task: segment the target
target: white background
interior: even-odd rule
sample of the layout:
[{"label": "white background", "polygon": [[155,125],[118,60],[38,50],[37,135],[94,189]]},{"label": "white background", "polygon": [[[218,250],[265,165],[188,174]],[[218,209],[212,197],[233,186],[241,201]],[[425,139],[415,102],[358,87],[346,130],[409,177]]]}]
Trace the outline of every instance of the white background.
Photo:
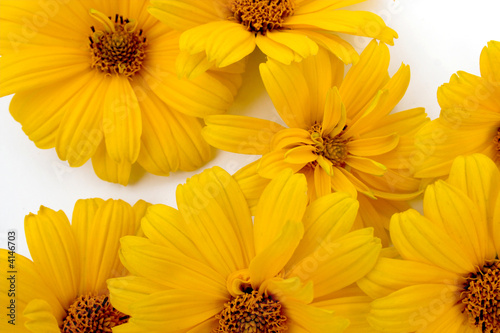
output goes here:
[{"label": "white background", "polygon": [[[354,8],[373,11],[383,17],[387,24],[398,32],[399,38],[391,49],[391,75],[403,62],[410,65],[412,75],[409,89],[396,110],[402,110],[420,106],[425,107],[430,118],[435,119],[439,114],[439,107],[436,98],[436,89],[442,84],[448,81],[451,75],[459,69],[479,75],[479,57],[481,50],[489,40],[500,40],[500,0],[481,0],[474,2],[462,0],[370,0]],[[20,124],[14,121],[7,110],[12,96],[0,98],[0,248],[7,248],[7,231],[13,229],[17,231],[17,252],[29,256],[23,229],[24,216],[31,212],[36,213],[41,205],[57,210],[62,209],[70,217],[74,203],[80,198],[96,197],[122,199],[132,204],[141,199],[154,203],[162,203],[175,206],[175,187],[200,170],[190,173],[182,172],[174,173],[168,177],[160,177],[146,174],[137,182],[126,187],[102,181],[95,176],[90,162],[80,168],[69,168],[66,163],[59,160],[54,149],[40,151],[22,132]],[[253,58],[244,77],[244,83],[230,113],[252,115],[276,120],[275,111],[263,87],[257,72],[258,58]],[[256,158],[219,151],[215,153],[215,157],[206,167],[220,165],[231,173]],[[360,52],[369,40],[350,36],[349,40]]]}]

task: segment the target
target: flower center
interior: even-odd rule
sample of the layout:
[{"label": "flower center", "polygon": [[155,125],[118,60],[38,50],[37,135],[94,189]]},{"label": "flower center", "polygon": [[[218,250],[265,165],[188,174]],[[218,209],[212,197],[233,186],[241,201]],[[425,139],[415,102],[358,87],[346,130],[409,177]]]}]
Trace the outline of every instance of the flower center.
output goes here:
[{"label": "flower center", "polygon": [[233,19],[245,26],[248,31],[259,32],[264,36],[268,30],[269,31],[282,28],[284,19],[289,16],[293,15],[294,9],[294,0],[229,0],[229,9],[233,12],[233,16],[229,19]]},{"label": "flower center", "polygon": [[313,142],[316,148],[316,154],[321,155],[332,162],[333,166],[345,167],[345,160],[348,154],[347,143],[351,140],[342,138],[342,132],[334,137],[326,136],[322,136],[322,125],[315,123],[309,130],[310,135]]},{"label": "flower center", "polygon": [[85,295],[77,298],[67,311],[67,315],[60,330],[64,333],[89,332],[97,333],[112,332],[112,327],[127,323],[129,316],[122,313],[114,308],[110,303],[108,297],[103,295],[97,296]]},{"label": "flower center", "polygon": [[95,10],[91,10],[91,15],[103,24],[105,30],[96,30],[94,26],[91,27],[93,34],[89,37],[91,54],[92,58],[91,63],[91,67],[99,70],[108,75],[117,74],[121,74],[127,77],[131,77],[140,70],[143,62],[146,55],[145,51],[147,44],[147,39],[143,35],[143,29],[137,30],[137,21],[126,19],[116,14],[114,20]]},{"label": "flower center", "polygon": [[288,330],[286,323],[287,318],[281,313],[281,304],[277,301],[269,297],[260,294],[256,291],[247,290],[249,291],[234,297],[228,302],[224,304],[224,308],[221,313],[215,316],[219,323],[219,327],[211,332],[213,333],[282,333]]},{"label": "flower center", "polygon": [[467,282],[465,283],[464,290],[461,295],[463,304],[466,306],[463,311],[469,313],[469,323],[479,328],[484,332],[493,333],[500,333],[500,327],[500,261],[496,260],[491,263],[484,265],[483,268],[475,273],[471,273],[467,278]]}]

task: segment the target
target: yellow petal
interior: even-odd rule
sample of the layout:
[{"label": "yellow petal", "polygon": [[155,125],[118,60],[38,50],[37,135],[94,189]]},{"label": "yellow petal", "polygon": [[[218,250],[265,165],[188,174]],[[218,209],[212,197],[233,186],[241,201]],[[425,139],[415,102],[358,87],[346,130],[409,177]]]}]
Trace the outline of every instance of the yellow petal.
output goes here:
[{"label": "yellow petal", "polygon": [[31,255],[36,268],[40,275],[45,281],[50,282],[49,286],[63,307],[67,309],[74,300],[78,292],[80,279],[81,265],[78,255],[78,251],[75,238],[72,232],[70,224],[65,214],[61,211],[56,212],[48,208],[41,206],[37,215],[33,214],[27,215],[25,219],[25,226],[26,238]]},{"label": "yellow petal", "polygon": [[206,71],[214,66],[214,63],[208,61],[204,52],[200,52],[192,55],[185,51],[181,51],[176,59],[175,68],[178,74],[179,78],[184,78],[193,79],[197,77],[201,74],[206,72]]},{"label": "yellow petal", "polygon": [[394,259],[390,258],[380,258],[373,269],[363,278],[357,282],[360,288],[372,298],[380,298],[386,296],[395,291],[412,285],[427,284],[460,285],[463,281],[461,276],[436,266],[414,261]]},{"label": "yellow petal", "polygon": [[483,48],[481,53],[480,60],[481,76],[492,82],[500,82],[500,69],[499,65],[500,57],[500,43],[496,41],[489,41],[487,46]]},{"label": "yellow petal", "polygon": [[354,11],[329,9],[317,12],[298,14],[287,18],[285,26],[293,29],[305,26],[312,26],[316,28],[355,35],[376,38],[390,45],[393,45],[393,39],[397,37],[397,33],[393,30],[385,25],[382,19],[377,15],[373,13],[364,11]]},{"label": "yellow petal", "polygon": [[106,150],[106,145],[102,141],[95,153],[92,157],[92,164],[95,174],[101,179],[111,182],[118,183],[122,185],[127,185],[129,181],[130,176],[132,169],[132,164],[128,161],[125,160],[120,163],[118,163],[110,157]]},{"label": "yellow petal", "polygon": [[312,124],[309,113],[309,94],[306,82],[298,65],[294,64],[287,66],[277,62],[271,59],[259,66],[261,76],[267,91],[272,100],[275,107],[281,117],[288,126],[297,128],[308,129]]},{"label": "yellow petal", "polygon": [[53,333],[60,333],[60,331],[57,320],[52,313],[52,309],[48,303],[43,300],[37,299],[30,302],[26,307],[22,315],[26,318],[25,327],[31,332],[36,333],[40,332]]},{"label": "yellow petal", "polygon": [[156,293],[146,297],[142,300],[130,306],[133,316],[131,322],[141,326],[147,329],[160,330],[165,330],[165,327],[174,332],[187,330],[196,326],[219,313],[224,309],[224,304],[228,299],[199,290],[181,290],[175,289]]},{"label": "yellow petal", "polygon": [[403,213],[396,214],[391,218],[390,231],[394,245],[404,259],[425,263],[437,266],[458,274],[466,274],[475,271],[475,266],[471,261],[468,253],[457,243],[451,238],[443,228],[427,219],[414,210],[409,210]]},{"label": "yellow petal", "polygon": [[302,1],[301,5],[295,10],[295,14],[299,14],[312,13],[325,10],[332,10],[353,5],[359,3],[366,1],[364,0],[337,0],[333,1],[327,0],[318,0],[314,1]]},{"label": "yellow petal", "polygon": [[271,145],[273,150],[277,150],[285,148],[291,148],[296,146],[300,144],[308,144],[313,145],[314,143],[311,138],[310,134],[307,130],[298,128],[286,128],[277,132],[272,138]]},{"label": "yellow petal", "polygon": [[260,162],[260,160],[257,160],[248,164],[233,174],[233,178],[235,179],[242,191],[248,203],[252,213],[254,216],[256,206],[261,195],[266,186],[269,184],[270,180],[261,176],[257,172],[257,166]]},{"label": "yellow petal", "polygon": [[317,198],[318,197],[319,198],[326,195],[330,194],[332,192],[331,177],[322,167],[315,167],[314,170],[314,186]]},{"label": "yellow petal", "polygon": [[357,171],[379,176],[383,175],[387,170],[385,166],[371,159],[357,156],[349,155],[346,160],[346,164],[357,170]]},{"label": "yellow petal", "polygon": [[297,221],[301,221],[307,204],[307,186],[305,177],[301,174],[292,174],[292,170],[285,170],[272,180],[263,193],[260,199],[255,216],[253,230],[256,254],[260,253],[271,244],[281,233],[288,220]]},{"label": "yellow petal", "polygon": [[66,111],[71,112],[65,112],[60,124],[56,139],[56,151],[60,159],[67,160],[71,166],[82,166],[95,152],[103,137],[102,120],[104,99],[108,91],[109,82],[105,76],[94,71],[86,75],[87,85],[71,98],[65,106]]},{"label": "yellow petal", "polygon": [[328,91],[324,108],[323,118],[322,125],[322,135],[328,135],[333,137],[340,133],[344,128],[346,120],[346,111],[341,99],[339,92],[337,87],[333,87]]},{"label": "yellow petal", "polygon": [[[318,51],[318,45],[313,41],[306,36],[299,34],[287,32],[287,30],[283,30],[281,31],[270,31],[264,36],[270,39],[277,43],[282,44],[291,49],[294,55],[294,61],[300,61],[312,55],[315,55]],[[269,53],[263,52],[271,58],[274,58],[274,53]]]},{"label": "yellow petal", "polygon": [[103,126],[107,151],[109,155],[115,162],[120,163],[124,161],[131,163],[135,162],[139,153],[142,130],[141,111],[137,97],[127,77],[118,76],[111,76],[110,82],[104,103],[103,122]]},{"label": "yellow petal", "polygon": [[411,332],[423,330],[431,323],[437,320],[440,321],[442,316],[448,311],[455,306],[458,300],[458,296],[460,288],[452,285],[434,284],[421,284],[399,290],[386,297],[374,300],[372,303],[372,308],[368,317],[369,323],[376,329],[397,333],[402,332]]},{"label": "yellow petal", "polygon": [[389,80],[388,69],[390,56],[388,48],[385,44],[372,41],[361,54],[360,59],[357,63],[353,65],[346,75],[340,89],[340,93],[342,100],[346,107],[347,113],[352,120]]},{"label": "yellow petal", "polygon": [[399,141],[399,135],[395,134],[391,134],[386,136],[354,140],[347,143],[347,148],[350,154],[360,156],[373,156],[382,154],[390,151],[394,149],[398,145]]},{"label": "yellow petal", "polygon": [[256,45],[260,50],[263,53],[274,60],[283,64],[289,65],[294,61],[298,61],[297,55],[294,52],[294,51],[287,46],[281,43],[277,42],[272,39],[267,37],[260,34],[257,34],[255,39]]},{"label": "yellow petal", "polygon": [[130,305],[135,304],[147,295],[164,290],[165,286],[154,282],[151,280],[143,277],[135,276],[127,276],[125,277],[109,279],[107,281],[107,287],[110,293],[110,299],[113,307],[124,313],[130,314]]},{"label": "yellow petal", "polygon": [[270,152],[262,156],[257,166],[257,171],[259,175],[266,178],[271,179],[275,178],[281,172],[286,169],[291,169],[295,172],[299,171],[305,164],[294,164],[285,162],[285,156],[286,150],[281,149]]},{"label": "yellow petal", "polygon": [[290,277],[296,276],[300,278],[304,281],[312,281],[314,286],[314,294],[316,299],[341,289],[355,282],[364,276],[373,268],[377,261],[381,247],[380,240],[373,236],[373,229],[369,228],[354,231],[338,239],[325,239],[323,243],[310,255],[306,257],[294,266],[287,275]]},{"label": "yellow petal", "polygon": [[252,221],[249,209],[245,199],[235,180],[225,171],[218,167],[214,167],[190,178],[186,184],[178,187],[176,194],[178,207],[189,229],[190,237],[202,253],[207,256],[207,259],[217,271],[229,274],[235,271],[248,267],[249,260],[253,257]]},{"label": "yellow petal", "polygon": [[[127,203],[121,200],[114,200],[110,199],[100,205],[95,214],[88,230],[91,236],[86,248],[82,249],[84,260],[82,263],[82,269],[85,273],[85,281],[82,280],[80,290],[84,290],[84,294],[92,292],[102,294],[106,293],[106,280],[110,278],[125,275],[126,273],[118,257],[118,251],[120,247],[120,238],[127,235],[134,235],[137,231],[139,227],[132,207]],[[84,236],[78,236],[81,240]]]},{"label": "yellow petal", "polygon": [[315,154],[316,150],[315,146],[307,145],[300,145],[300,146],[293,148],[287,150],[284,156],[284,161],[287,163],[304,165],[317,159],[317,155]]},{"label": "yellow petal", "polygon": [[352,180],[356,178],[342,168],[338,168],[334,167],[333,175],[331,178],[331,183],[332,187],[335,191],[348,193],[352,198],[357,198],[357,194],[358,188],[353,184]]},{"label": "yellow petal", "polygon": [[142,112],[143,132],[141,139],[141,148],[138,159],[138,162],[144,169],[153,174],[167,176],[171,172],[179,170],[188,171],[196,170],[207,162],[211,157],[210,147],[203,139],[201,135],[201,124],[198,119],[181,113],[171,109],[161,100],[154,94],[149,93],[141,99],[140,104]]},{"label": "yellow petal", "polygon": [[[201,262],[191,258],[182,253],[177,249],[155,244],[146,239],[132,236],[124,236],[121,241],[120,258],[131,274],[142,277],[146,277],[155,283],[164,286],[166,290],[170,288],[179,289],[191,289],[201,291],[205,291],[215,295],[227,295],[227,291],[225,277],[208,266]],[[147,261],[147,265],[143,264]]]},{"label": "yellow petal", "polygon": [[297,248],[287,267],[291,267],[306,257],[312,255],[319,247],[323,247],[328,242],[336,239],[346,234],[351,228],[354,222],[357,212],[359,204],[347,194],[339,192],[330,194],[313,201],[307,208],[303,220],[305,230],[303,239]]},{"label": "yellow petal", "polygon": [[156,1],[154,0],[150,2],[152,7],[148,8],[149,13],[173,29],[182,31],[192,28],[192,27],[220,19],[215,5],[209,2],[201,2],[194,0],[172,1]]},{"label": "yellow petal", "polygon": [[312,333],[333,332],[343,332],[349,324],[348,320],[344,318],[334,316],[332,312],[302,303],[290,301],[285,304],[285,313],[288,318],[287,324],[291,332],[308,332]]},{"label": "yellow petal", "polygon": [[280,231],[280,233],[268,243],[264,243],[258,242],[258,244],[262,244],[266,247],[257,247],[258,253],[252,260],[249,265],[250,279],[253,289],[257,290],[262,283],[266,280],[275,277],[284,267],[292,255],[303,236],[304,229],[301,221],[287,220]]},{"label": "yellow petal", "polygon": [[210,145],[223,150],[243,154],[261,155],[268,152],[270,143],[275,133],[283,129],[283,126],[271,121],[251,117],[232,115],[213,115],[205,118],[206,127],[203,130],[203,136]]},{"label": "yellow petal", "polygon": [[314,295],[313,284],[311,283],[304,284],[300,279],[296,277],[287,279],[275,278],[265,281],[263,285],[260,287],[260,291],[268,292],[274,298],[280,301],[286,302],[287,299],[291,299],[303,302],[303,303],[308,304],[312,302]]}]

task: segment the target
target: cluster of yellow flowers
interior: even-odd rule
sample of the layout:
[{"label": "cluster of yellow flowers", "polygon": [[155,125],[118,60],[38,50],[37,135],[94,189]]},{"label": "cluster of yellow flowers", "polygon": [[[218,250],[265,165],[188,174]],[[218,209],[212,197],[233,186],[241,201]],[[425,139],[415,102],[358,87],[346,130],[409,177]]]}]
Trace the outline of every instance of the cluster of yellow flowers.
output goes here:
[{"label": "cluster of yellow flowers", "polygon": [[[78,168],[90,159],[98,178],[127,186],[133,165],[153,174],[166,176],[177,170],[194,171],[211,159],[211,146],[230,152],[261,156],[232,175],[219,167],[207,169],[176,188],[177,208],[139,201],[133,206],[120,200],[87,199],[76,202],[72,217],[45,207],[25,218],[25,230],[32,260],[16,254],[16,298],[11,298],[8,268],[2,266],[0,328],[2,332],[56,333],[61,332],[283,333],[380,332],[409,333],[500,333],[500,42],[490,41],[480,55],[481,76],[459,72],[438,90],[441,117],[430,122],[423,108],[390,113],[404,96],[410,81],[410,68],[404,63],[392,77],[388,72],[390,52],[396,33],[372,12],[344,9],[365,0],[22,0],[0,0],[0,96],[14,94],[9,110],[38,148],[55,148],[59,158]],[[281,120],[277,122],[240,115],[225,115],[241,85],[246,59],[258,47],[268,58],[259,66],[260,76]],[[339,33],[361,36],[373,39],[360,55]],[[423,195],[423,214],[410,208],[409,201]],[[0,260],[5,264],[15,255],[8,249],[0,249]],[[15,302],[15,321],[8,316],[11,302]]]}]

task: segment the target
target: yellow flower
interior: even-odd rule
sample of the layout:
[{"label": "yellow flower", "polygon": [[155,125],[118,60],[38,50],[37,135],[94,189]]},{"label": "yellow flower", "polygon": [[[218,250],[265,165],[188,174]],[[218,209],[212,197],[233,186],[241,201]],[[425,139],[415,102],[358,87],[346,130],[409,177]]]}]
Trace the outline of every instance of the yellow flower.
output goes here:
[{"label": "yellow flower", "polygon": [[447,176],[455,156],[479,153],[487,155],[500,167],[500,42],[490,41],[487,46],[483,48],[480,58],[481,77],[461,71],[452,76],[449,83],[442,85],[437,92],[438,101],[441,107],[440,117],[434,120],[417,133],[416,142],[421,151],[422,162],[415,165],[416,171],[414,176],[422,178],[433,178]]},{"label": "yellow flower", "polygon": [[128,323],[117,328],[113,332],[250,332],[253,326],[253,332],[342,332],[350,322],[346,319],[333,314],[334,309],[358,325],[362,325],[358,310],[366,309],[369,303],[357,294],[352,285],[369,271],[377,260],[381,245],[370,228],[350,232],[357,210],[357,202],[344,193],[335,193],[320,199],[307,207],[306,183],[305,176],[286,170],[271,182],[262,195],[253,224],[249,208],[242,193],[234,179],[222,169],[215,167],[195,176],[177,188],[177,209],[162,205],[151,206],[142,221],[142,229],[147,238],[129,236],[122,238],[120,254],[124,266],[131,272],[130,276],[108,280],[108,286],[114,306],[131,317]]},{"label": "yellow flower", "polygon": [[23,130],[40,149],[55,148],[60,159],[67,160],[72,167],[81,166],[91,158],[95,172],[102,179],[126,185],[130,176],[132,165],[138,164],[147,171],[157,175],[166,175],[175,170],[195,170],[210,159],[210,149],[201,136],[201,124],[197,117],[222,113],[229,107],[240,83],[241,66],[234,66],[221,71],[208,71],[192,81],[178,79],[175,73],[175,60],[178,54],[179,33],[171,30],[148,14],[146,1],[139,0],[123,1],[114,0],[36,1],[3,0],[0,4],[0,96],[16,93],[10,105],[11,115],[22,124]]},{"label": "yellow flower", "polygon": [[259,67],[265,86],[278,112],[288,128],[274,122],[247,117],[223,115],[205,117],[206,126],[203,130],[204,137],[212,146],[236,153],[264,155],[260,160],[245,167],[235,175],[250,202],[254,203],[264,185],[281,170],[288,167],[307,176],[309,195],[311,200],[334,191],[345,191],[361,202],[357,225],[374,226],[376,235],[382,238],[384,245],[389,242],[384,226],[392,214],[408,208],[404,201],[418,195],[419,181],[412,178],[409,172],[411,154],[416,150],[413,145],[413,135],[427,120],[424,110],[420,108],[389,114],[403,96],[408,86],[410,77],[409,67],[404,64],[392,78],[388,76],[389,54],[388,47],[373,40],[361,55],[359,62],[352,67],[344,78],[344,66],[338,59],[321,49],[318,55],[288,66],[271,60]]},{"label": "yellow flower", "polygon": [[150,13],[171,27],[183,33],[180,40],[180,48],[192,57],[180,58],[181,68],[185,66],[183,74],[188,74],[196,68],[206,66],[207,60],[219,67],[225,67],[242,59],[254,51],[256,45],[268,57],[288,65],[293,61],[299,61],[318,52],[318,45],[324,47],[346,63],[356,62],[358,55],[352,46],[336,34],[336,32],[375,38],[392,45],[397,35],[395,31],[387,27],[381,18],[375,14],[364,11],[345,10],[341,8],[366,1],[362,0],[346,1],[299,0],[209,0],[205,1],[193,0],[151,0]]},{"label": "yellow flower", "polygon": [[489,158],[479,153],[465,157],[456,157],[447,181],[440,180],[426,188],[424,200],[424,217],[414,210],[397,214],[391,219],[390,229],[393,243],[403,259],[381,258],[372,272],[359,282],[359,286],[375,299],[368,320],[376,328],[388,332],[444,332],[448,333],[463,332],[478,333],[483,332],[500,333],[500,314],[499,310],[500,290],[500,172]]},{"label": "yellow flower", "polygon": [[[120,200],[87,199],[76,201],[71,224],[65,214],[42,206],[37,214],[31,214],[25,217],[25,230],[32,261],[21,255],[15,254],[8,271],[14,271],[12,281],[2,278],[0,300],[3,309],[14,300],[14,317],[5,317],[6,311],[2,311],[1,332],[11,332],[14,327],[16,332],[50,333],[71,332],[91,332],[98,333],[111,332],[111,327],[125,323],[128,317],[110,305],[106,282],[108,278],[126,275],[126,270],[120,262],[118,254],[119,240],[122,236],[136,234],[140,228],[140,221],[149,204],[139,200],[133,207]],[[2,248],[0,255],[1,263],[8,263],[8,259],[12,259],[12,254]],[[11,295],[6,292],[13,281],[15,286]],[[14,320],[15,326],[7,320]]]}]

